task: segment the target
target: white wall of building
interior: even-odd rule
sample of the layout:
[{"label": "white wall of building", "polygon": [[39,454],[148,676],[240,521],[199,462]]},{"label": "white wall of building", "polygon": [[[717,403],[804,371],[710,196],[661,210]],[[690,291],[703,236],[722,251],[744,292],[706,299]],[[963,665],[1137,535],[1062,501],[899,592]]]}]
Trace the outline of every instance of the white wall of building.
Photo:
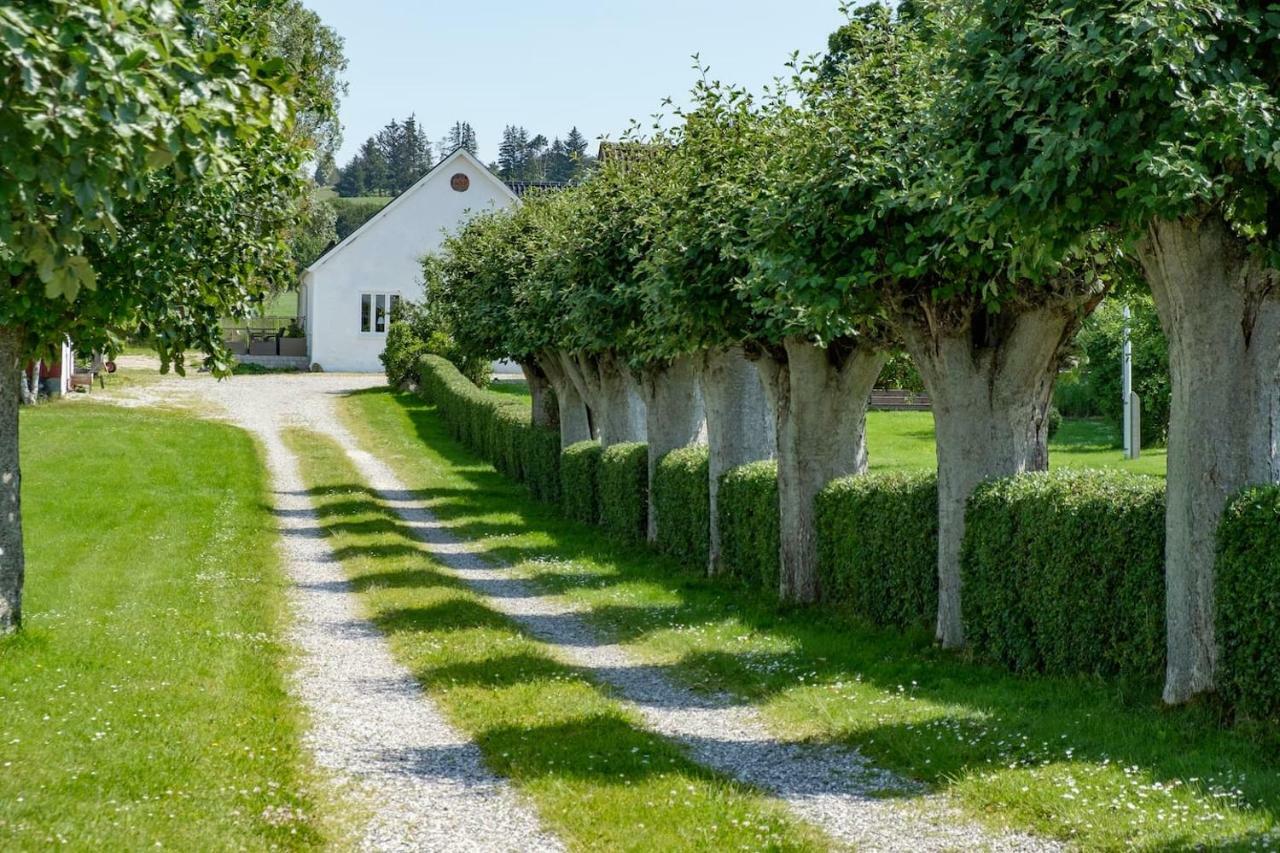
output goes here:
[{"label": "white wall of building", "polygon": [[[415,186],[406,191],[303,273],[303,300],[310,361],[330,372],[382,372],[379,356],[385,348],[385,332],[361,331],[361,309],[362,293],[396,295],[408,301],[421,301],[424,294],[420,259],[438,248],[445,232],[453,232],[474,213],[511,206],[518,201],[513,193],[469,153],[459,150],[440,163]],[[464,192],[454,189],[456,175],[465,175],[469,185]]]}]

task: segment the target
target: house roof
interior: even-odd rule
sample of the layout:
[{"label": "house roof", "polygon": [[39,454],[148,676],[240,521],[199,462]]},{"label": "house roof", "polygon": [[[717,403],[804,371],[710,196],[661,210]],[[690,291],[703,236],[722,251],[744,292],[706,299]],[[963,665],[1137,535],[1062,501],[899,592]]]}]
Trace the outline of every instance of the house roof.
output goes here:
[{"label": "house roof", "polygon": [[413,185],[396,197],[344,239],[335,244],[304,270],[304,275],[314,273],[329,260],[339,254],[349,245],[359,239],[362,234],[390,214],[406,200],[418,192],[451,164],[463,159],[480,172],[492,179],[493,183],[513,201],[518,202],[523,191],[517,192],[495,176],[481,161],[464,148],[458,148],[437,163]]},{"label": "house roof", "polygon": [[569,186],[568,182],[545,181],[505,181],[506,186],[518,197],[523,198],[528,192],[538,190],[552,191],[563,189]]}]

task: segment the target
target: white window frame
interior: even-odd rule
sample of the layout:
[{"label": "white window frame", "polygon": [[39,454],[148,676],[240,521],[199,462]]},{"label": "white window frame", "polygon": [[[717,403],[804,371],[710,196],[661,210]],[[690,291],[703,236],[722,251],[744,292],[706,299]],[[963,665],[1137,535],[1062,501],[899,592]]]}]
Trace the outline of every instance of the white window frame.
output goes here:
[{"label": "white window frame", "polygon": [[[363,291],[359,294],[358,317],[358,327],[360,335],[385,336],[391,321],[391,315],[393,308],[393,303],[401,301],[401,294],[397,291]],[[378,303],[381,299],[383,306],[383,315],[382,328],[378,330]],[[365,303],[368,299],[369,311],[367,319],[369,328],[365,328],[366,322]]]}]

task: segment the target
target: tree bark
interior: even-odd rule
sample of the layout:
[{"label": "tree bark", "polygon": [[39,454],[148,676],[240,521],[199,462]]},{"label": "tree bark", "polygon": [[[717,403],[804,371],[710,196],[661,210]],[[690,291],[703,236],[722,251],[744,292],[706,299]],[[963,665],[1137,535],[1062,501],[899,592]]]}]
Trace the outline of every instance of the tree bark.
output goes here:
[{"label": "tree bark", "polygon": [[558,402],[554,398],[555,396],[551,381],[536,359],[519,362],[531,396],[531,421],[534,426],[552,429],[558,428],[559,424]]},{"label": "tree bark", "polygon": [[41,361],[37,360],[31,364],[29,369],[25,366],[20,367],[20,398],[22,403],[26,405],[36,405],[39,400]]},{"label": "tree bark", "polygon": [[937,638],[946,649],[964,646],[960,568],[967,502],[975,487],[985,480],[1048,468],[1048,411],[1062,351],[1079,325],[1079,301],[1067,301],[992,317],[981,305],[971,308],[958,323],[934,324],[927,310],[922,317],[898,318],[897,325],[933,404],[938,470],[938,564],[939,590]]},{"label": "tree bark", "polygon": [[1198,220],[1153,221],[1138,249],[1168,341],[1172,387],[1167,463],[1166,572],[1167,667],[1164,701],[1178,704],[1214,687],[1217,653],[1214,625],[1215,536],[1225,505],[1231,494],[1248,485],[1280,482],[1280,295],[1280,271],[1266,269],[1215,214]]},{"label": "tree bark", "polygon": [[21,519],[18,410],[23,388],[22,336],[17,329],[6,327],[0,329],[0,387],[0,635],[16,631],[21,625],[24,572],[24,552]]},{"label": "tree bark", "polygon": [[778,483],[780,514],[780,596],[783,600],[811,602],[818,598],[815,498],[831,479],[865,472],[867,465],[865,422],[870,393],[884,363],[885,354],[867,347],[816,346],[800,338],[787,338],[781,349],[762,355],[756,362],[775,417],[778,453]]},{"label": "tree bark", "polygon": [[554,352],[544,352],[537,355],[538,364],[551,384],[555,397],[562,449],[579,442],[591,440],[592,436],[587,406],[583,398],[563,367],[561,354]]},{"label": "tree bark", "polygon": [[701,355],[698,366],[699,387],[706,412],[709,490],[709,574],[715,575],[720,571],[721,539],[718,508],[718,491],[721,477],[731,469],[756,461],[774,458],[777,448],[774,419],[765,396],[759,373],[740,347],[708,350]]},{"label": "tree bark", "polygon": [[640,388],[645,407],[648,450],[648,482],[650,499],[648,505],[647,537],[650,542],[656,541],[658,520],[652,495],[658,461],[669,452],[704,440],[706,420],[693,357],[686,356],[663,363],[646,367],[641,373]]},{"label": "tree bark", "polygon": [[596,436],[604,447],[627,442],[644,442],[646,438],[644,405],[635,377],[622,358],[611,352],[594,354],[565,354],[561,361],[566,371],[591,409]]}]

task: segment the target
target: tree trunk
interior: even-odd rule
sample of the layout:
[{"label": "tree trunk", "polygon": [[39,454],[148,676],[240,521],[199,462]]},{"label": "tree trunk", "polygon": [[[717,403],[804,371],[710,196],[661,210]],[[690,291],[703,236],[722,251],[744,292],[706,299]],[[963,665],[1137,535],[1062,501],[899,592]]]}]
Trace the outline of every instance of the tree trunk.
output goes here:
[{"label": "tree trunk", "polygon": [[592,435],[586,402],[563,367],[561,355],[555,352],[544,352],[537,356],[538,363],[551,385],[555,396],[562,449],[579,442],[591,440]]},{"label": "tree trunk", "polygon": [[614,353],[606,352],[597,354],[567,354],[561,359],[566,371],[587,402],[593,415],[593,426],[602,446],[631,442],[642,442],[646,440],[644,406],[635,377],[622,359]]},{"label": "tree trunk", "polygon": [[558,405],[550,379],[535,359],[519,362],[531,396],[531,421],[534,426],[554,429],[559,426]]},{"label": "tree trunk", "polygon": [[693,357],[685,356],[662,364],[646,367],[641,374],[640,387],[646,414],[646,432],[648,444],[648,481],[649,491],[647,533],[648,542],[656,542],[658,521],[652,496],[657,464],[668,452],[694,444],[703,439],[706,422],[702,398],[699,391]]},{"label": "tree trunk", "polygon": [[960,567],[967,501],[977,485],[987,479],[1047,469],[1048,411],[1062,351],[1078,326],[1077,304],[1065,302],[993,318],[979,305],[963,321],[941,329],[924,320],[899,320],[899,329],[931,399],[935,424],[938,471],[938,565],[939,587],[937,637],[946,649],[964,646]]},{"label": "tree trunk", "polygon": [[774,420],[764,393],[759,373],[740,347],[708,350],[701,355],[698,373],[699,385],[706,412],[706,426],[709,462],[708,469],[710,504],[709,574],[715,575],[720,571],[721,539],[718,508],[718,491],[721,477],[731,469],[756,461],[773,458],[776,454],[776,441]]},{"label": "tree trunk", "polygon": [[0,536],[0,636],[15,631],[21,626],[21,608],[24,577],[24,553],[21,523],[18,408],[23,389],[22,335],[14,328],[0,328],[0,390]]},{"label": "tree trunk", "polygon": [[765,354],[756,361],[776,422],[780,524],[780,597],[784,600],[811,602],[818,598],[815,498],[821,489],[834,478],[865,472],[867,464],[865,422],[870,393],[884,363],[884,353],[864,347],[816,346],[798,338],[787,338],[781,350]]},{"label": "tree trunk", "polygon": [[41,361],[37,360],[31,364],[29,369],[23,365],[20,369],[20,384],[19,388],[21,403],[27,405],[36,405],[39,400]]},{"label": "tree trunk", "polygon": [[1280,306],[1280,272],[1266,269],[1230,232],[1218,216],[1198,220],[1154,221],[1138,249],[1168,341],[1172,387],[1167,464],[1167,513],[1166,524],[1167,668],[1164,700],[1178,704],[1214,687],[1217,650],[1214,628],[1215,536],[1225,504],[1231,494],[1248,485],[1280,482]]}]

